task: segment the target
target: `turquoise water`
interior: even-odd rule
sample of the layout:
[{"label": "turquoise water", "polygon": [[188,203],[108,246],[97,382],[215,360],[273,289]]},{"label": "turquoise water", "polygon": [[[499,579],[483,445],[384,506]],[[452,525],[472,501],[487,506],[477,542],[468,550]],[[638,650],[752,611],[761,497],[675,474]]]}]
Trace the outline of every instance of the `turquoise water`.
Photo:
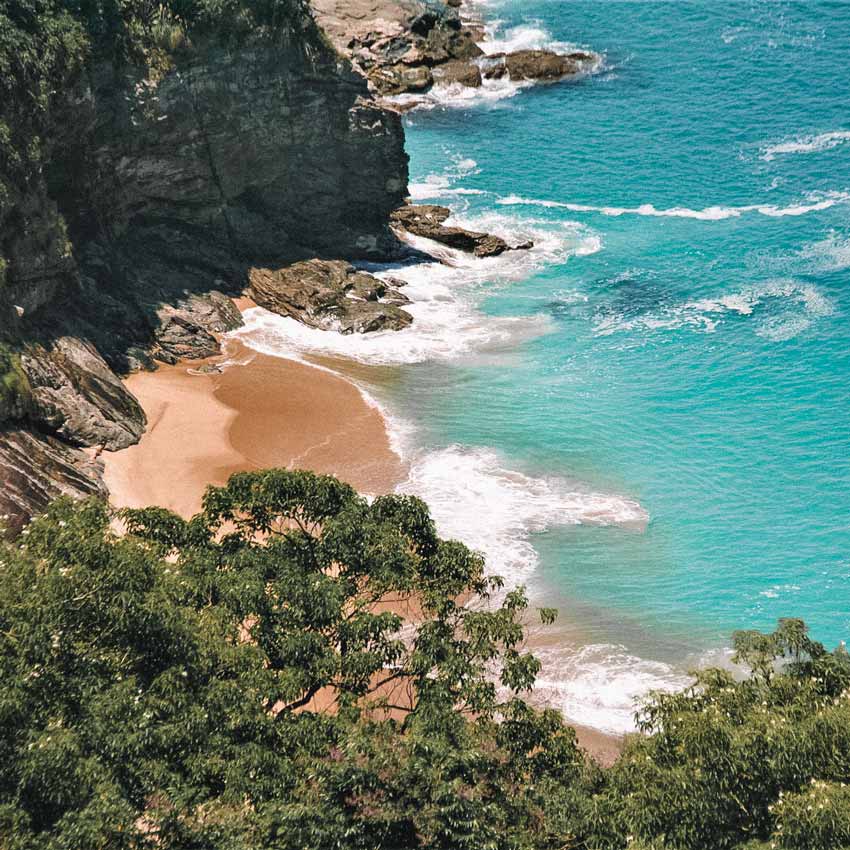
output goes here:
[{"label": "turquoise water", "polygon": [[506,0],[476,7],[487,16],[496,48],[581,43],[604,53],[604,68],[581,82],[515,90],[489,89],[473,99],[445,91],[407,118],[414,197],[451,206],[459,220],[537,245],[487,263],[448,255],[455,268],[437,265],[390,271],[408,277],[416,319],[413,330],[362,341],[310,332],[270,316],[255,319],[254,339],[392,365],[392,386],[374,389],[391,414],[407,424],[401,439],[414,464],[406,489],[429,499],[442,530],[484,550],[496,571],[528,584],[534,598],[561,606],[571,649],[552,648],[548,679],[569,715],[606,729],[626,728],[633,698],[649,687],[680,682],[679,671],[728,644],[732,629],[769,628],[782,616],[803,616],[816,637],[833,646],[850,635],[850,78],[850,4],[823,2],[608,2],[593,0]]},{"label": "turquoise water", "polygon": [[[850,47],[850,4],[821,2],[598,2],[594,0],[489,3],[482,11],[502,21],[497,37],[518,42],[545,37],[603,50],[607,70],[578,84],[534,88],[499,102],[413,113],[407,134],[414,180],[435,183],[434,202],[447,202],[468,217],[490,211],[557,224],[576,223],[601,239],[601,250],[554,265],[495,293],[482,307],[495,317],[539,312],[551,318],[551,331],[523,345],[515,363],[456,367],[455,394],[437,386],[416,408],[443,442],[493,446],[527,472],[574,478],[637,498],[651,518],[644,533],[579,525],[536,536],[541,581],[560,592],[700,646],[722,642],[733,628],[769,628],[779,616],[803,616],[817,637],[833,645],[850,634],[850,208]],[[440,196],[433,175],[447,174],[446,157],[476,160],[450,187],[484,191],[483,195]],[[675,215],[613,214],[524,203],[519,199],[607,208],[681,210]],[[758,204],[767,210],[733,210]]]}]

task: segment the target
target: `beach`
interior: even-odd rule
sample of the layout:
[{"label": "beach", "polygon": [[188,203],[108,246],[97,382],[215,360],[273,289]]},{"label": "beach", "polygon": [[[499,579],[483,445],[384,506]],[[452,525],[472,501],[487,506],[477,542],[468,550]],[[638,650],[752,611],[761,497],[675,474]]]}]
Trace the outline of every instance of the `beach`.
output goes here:
[{"label": "beach", "polygon": [[[257,353],[235,339],[223,339],[223,355],[203,361],[186,361],[151,372],[137,372],[126,379],[127,388],[137,397],[148,418],[148,428],[138,444],[118,452],[104,452],[105,478],[114,507],[163,506],[187,518],[200,510],[204,489],[209,485],[223,485],[232,473],[274,467],[307,469],[336,476],[352,484],[360,492],[373,495],[393,492],[406,475],[406,463],[394,452],[382,412],[352,382],[322,367]],[[580,745],[603,765],[615,760],[622,746],[620,739],[592,729],[576,727]]]},{"label": "beach", "polygon": [[146,412],[149,427],[138,444],[120,452],[103,454],[106,481],[114,505],[127,508],[160,505],[188,518],[200,509],[204,489],[208,484],[223,485],[234,472],[272,468],[302,468],[343,478],[365,494],[390,493],[403,475],[403,463],[392,450],[382,415],[352,383],[325,370],[294,361],[255,353],[235,340],[226,340],[224,357],[185,363],[131,375],[126,383]]}]

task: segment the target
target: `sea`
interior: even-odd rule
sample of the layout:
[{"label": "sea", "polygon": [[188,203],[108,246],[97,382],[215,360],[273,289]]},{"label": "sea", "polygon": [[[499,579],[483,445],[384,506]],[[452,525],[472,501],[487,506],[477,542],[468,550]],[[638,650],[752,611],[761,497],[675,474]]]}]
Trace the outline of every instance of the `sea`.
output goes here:
[{"label": "sea", "polygon": [[398,489],[427,499],[441,532],[483,551],[491,571],[527,588],[533,605],[556,606],[561,616],[553,631],[533,630],[532,643],[544,663],[539,694],[575,722],[618,734],[633,729],[635,708],[649,691],[683,687],[697,666],[729,664],[731,634],[738,629],[770,630],[781,617],[801,617],[830,649],[850,636],[850,72],[850,3],[825,0],[492,0],[465,6],[486,22],[488,54],[527,48],[591,48],[603,57],[593,73],[574,81],[532,87],[498,80],[476,90],[448,87],[433,91],[405,118],[413,200],[449,206],[457,224],[535,246],[483,261],[419,240],[443,262],[370,268],[379,275],[404,279],[415,321],[409,330],[348,337],[307,328],[259,309],[250,312],[242,340],[268,354],[356,363],[359,383],[385,412],[396,448],[410,462],[410,476]]}]

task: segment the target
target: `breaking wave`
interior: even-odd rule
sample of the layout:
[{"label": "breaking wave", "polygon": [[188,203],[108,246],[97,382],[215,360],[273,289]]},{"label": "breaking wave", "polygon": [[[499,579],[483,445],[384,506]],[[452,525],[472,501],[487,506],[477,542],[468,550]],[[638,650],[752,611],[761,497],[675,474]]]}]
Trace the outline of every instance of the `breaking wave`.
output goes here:
[{"label": "breaking wave", "polygon": [[644,204],[634,207],[601,206],[570,203],[548,200],[530,199],[515,195],[500,198],[495,202],[503,206],[531,206],[564,209],[574,212],[593,212],[615,217],[626,215],[657,217],[687,218],[708,221],[716,221],[739,217],[744,214],[754,212],[771,217],[797,216],[812,212],[826,210],[836,205],[850,202],[850,192],[841,191],[809,193],[803,201],[785,206],[779,206],[771,204],[756,204],[732,207],[728,206],[712,206],[698,210],[682,207],[659,209],[651,204]]},{"label": "breaking wave", "polygon": [[400,492],[415,494],[427,501],[441,536],[460,540],[485,555],[489,573],[503,576],[510,587],[524,582],[537,566],[538,556],[531,542],[532,535],[557,526],[584,525],[617,525],[643,529],[649,516],[637,501],[622,496],[585,490],[562,479],[533,477],[507,467],[498,453],[491,448],[470,448],[454,445],[423,454],[413,463],[407,480],[398,488]]},{"label": "breaking wave", "polygon": [[850,141],[850,131],[840,130],[811,135],[804,135],[767,145],[761,148],[760,159],[769,162],[782,155],[819,153],[838,147]]},{"label": "breaking wave", "polygon": [[547,265],[564,263],[570,256],[583,256],[601,249],[601,241],[595,233],[578,224],[545,229],[538,223],[493,213],[471,218],[452,218],[460,225],[498,235],[510,243],[534,241],[533,249],[507,252],[499,257],[480,259],[424,239],[411,237],[410,244],[433,255],[435,261],[401,265],[372,266],[368,269],[378,277],[403,282],[405,294],[413,301],[404,307],[414,318],[413,324],[405,330],[346,335],[315,329],[257,307],[246,312],[244,327],[233,333],[248,346],[267,354],[282,356],[297,354],[326,354],[374,364],[409,364],[434,360],[452,360],[475,353],[513,349],[518,342],[546,334],[551,328],[551,319],[544,315],[497,317],[486,316],[477,308],[481,300],[500,286],[525,278]]},{"label": "breaking wave", "polygon": [[535,699],[550,707],[560,709],[570,721],[612,734],[623,734],[635,731],[634,716],[641,700],[651,691],[677,691],[687,686],[693,679],[667,663],[640,658],[630,653],[625,646],[605,643],[572,647],[560,645],[533,649],[543,665],[535,687]]}]

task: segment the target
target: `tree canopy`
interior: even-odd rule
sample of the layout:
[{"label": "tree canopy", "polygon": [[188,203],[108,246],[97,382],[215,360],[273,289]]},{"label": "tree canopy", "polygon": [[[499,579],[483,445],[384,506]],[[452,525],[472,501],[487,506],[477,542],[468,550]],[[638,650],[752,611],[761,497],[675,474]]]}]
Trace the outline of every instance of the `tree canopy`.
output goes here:
[{"label": "tree canopy", "polygon": [[[0,551],[0,849],[209,848],[236,850],[331,848],[743,848],[849,848],[850,835],[850,659],[842,649],[831,653],[810,639],[801,621],[782,621],[773,635],[745,632],[734,636],[739,660],[751,673],[735,678],[724,670],[702,670],[688,691],[652,696],[640,714],[641,729],[613,767],[604,770],[585,757],[559,713],[535,708],[529,695],[540,664],[526,650],[525,628],[532,615],[523,589],[506,591],[475,552],[438,536],[425,504],[409,496],[387,496],[369,502],[332,477],[273,470],[235,475],[225,487],[208,489],[202,512],[188,522],[157,507],[115,515],[104,503],[59,501]],[[550,623],[555,613],[544,609],[535,615]]]}]

